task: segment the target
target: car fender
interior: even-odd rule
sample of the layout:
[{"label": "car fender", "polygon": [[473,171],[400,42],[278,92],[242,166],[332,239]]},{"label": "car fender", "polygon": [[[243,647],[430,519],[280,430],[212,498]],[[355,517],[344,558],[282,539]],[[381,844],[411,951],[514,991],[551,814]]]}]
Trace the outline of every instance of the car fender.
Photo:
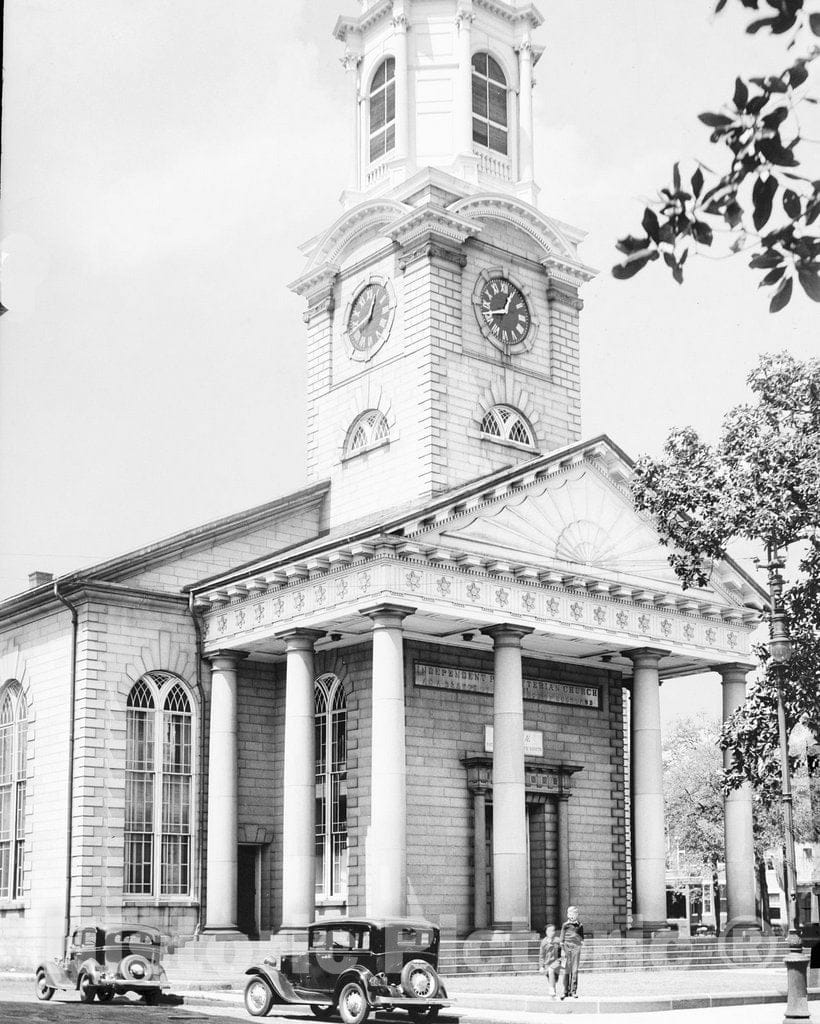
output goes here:
[{"label": "car fender", "polygon": [[67,973],[63,965],[56,962],[45,962],[38,965],[35,972],[43,971],[45,975],[50,987],[62,989],[70,989],[75,987],[75,982]]},{"label": "car fender", "polygon": [[90,978],[92,985],[98,985],[99,977],[102,972],[101,966],[95,958],[87,958],[80,966],[78,970],[76,983],[75,987],[79,989],[80,980],[84,974]]},{"label": "car fender", "polygon": [[339,978],[334,989],[334,1002],[338,1002],[338,998],[342,988],[346,984],[351,981],[357,981],[362,984],[369,1001],[372,997],[371,988],[378,985],[375,977],[369,969],[361,965],[356,965],[346,970]]},{"label": "car fender", "polygon": [[300,1004],[304,1003],[304,999],[297,995],[291,983],[281,971],[268,965],[254,965],[246,970],[244,974],[258,976],[267,980],[271,987],[275,1001],[279,1002]]}]

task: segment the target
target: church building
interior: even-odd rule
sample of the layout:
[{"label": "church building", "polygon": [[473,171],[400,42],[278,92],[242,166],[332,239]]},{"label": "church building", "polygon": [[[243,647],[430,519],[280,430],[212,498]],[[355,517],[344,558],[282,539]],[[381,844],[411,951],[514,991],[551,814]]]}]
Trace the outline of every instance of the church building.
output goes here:
[{"label": "church building", "polygon": [[[576,903],[593,934],[657,929],[667,922],[659,690],[662,679],[714,671],[727,714],[743,701],[751,638],[765,595],[734,562],[716,563],[708,588],[683,591],[650,519],[636,511],[630,496],[631,460],[606,436],[583,438],[580,413],[579,332],[583,285],[594,275],[577,251],[584,233],[540,211],[533,173],[533,67],[542,56],[540,12],[527,0],[362,0],[359,11],[335,24],[349,97],[352,180],[337,220],[303,247],[306,264],[291,286],[304,300],[308,424],[306,482],[302,490],[58,579],[35,572],[29,590],[0,603],[0,964],[29,965],[80,921],[140,920],[173,935],[297,933],[317,916],[422,914],[452,935],[532,933]],[[726,799],[726,868],[730,918],[755,919],[751,796],[742,789]]]}]

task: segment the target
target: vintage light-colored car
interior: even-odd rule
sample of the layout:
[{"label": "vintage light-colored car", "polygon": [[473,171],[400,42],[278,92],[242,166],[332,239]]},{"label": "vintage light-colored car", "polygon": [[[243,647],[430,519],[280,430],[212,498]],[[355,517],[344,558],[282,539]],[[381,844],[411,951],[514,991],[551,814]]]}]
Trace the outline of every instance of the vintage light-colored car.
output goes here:
[{"label": "vintage light-colored car", "polygon": [[108,1002],[116,995],[131,991],[141,994],[146,1003],[155,1004],[168,983],[161,961],[161,935],[156,929],[142,925],[120,924],[106,928],[96,924],[87,924],[77,927],[70,937],[65,957],[43,962],[36,967],[35,989],[38,1000],[50,1000],[56,989],[79,990],[81,1001],[91,1003],[95,997],[101,1002]]},{"label": "vintage light-colored car", "polygon": [[363,1024],[372,1010],[405,1009],[415,1020],[432,1020],[448,1002],[445,989],[437,973],[439,941],[439,929],[422,919],[379,919],[339,918],[314,922],[308,930],[308,947],[306,952],[268,959],[245,972],[251,976],[245,988],[245,1007],[252,1016],[266,1016],[275,1004],[307,1004],[317,1018],[326,1019],[337,1014],[345,1024]]}]

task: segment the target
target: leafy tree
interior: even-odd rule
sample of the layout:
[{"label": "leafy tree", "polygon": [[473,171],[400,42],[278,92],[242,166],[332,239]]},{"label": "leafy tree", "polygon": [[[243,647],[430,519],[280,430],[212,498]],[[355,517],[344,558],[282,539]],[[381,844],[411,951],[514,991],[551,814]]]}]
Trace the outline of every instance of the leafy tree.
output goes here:
[{"label": "leafy tree", "polygon": [[[630,278],[661,256],[677,282],[682,284],[687,257],[712,247],[717,237],[725,239],[729,252],[750,254],[749,266],[764,273],[759,285],[773,289],[769,311],[776,312],[789,304],[796,280],[811,299],[820,302],[820,238],[813,227],[820,216],[820,180],[798,172],[805,163],[805,144],[818,141],[802,137],[800,119],[801,109],[819,102],[809,93],[810,67],[820,54],[820,12],[806,11],[812,0],[739,0],[745,8],[766,13],[747,24],[747,33],[765,31],[785,38],[789,52],[802,45],[805,51],[778,74],[736,80],[732,100],[718,111],[701,113],[700,120],[711,132],[710,141],[726,149],[728,166],[718,173],[697,160],[694,172],[684,181],[679,164],[674,165],[671,185],[660,190],[657,199],[645,208],[642,221],[643,235],[629,235],[619,240],[616,247],[627,257],[611,271],[619,279]],[[717,0],[716,11],[720,12],[729,0]]]},{"label": "leafy tree", "polygon": [[633,490],[637,508],[653,514],[663,542],[672,549],[668,560],[686,587],[707,585],[715,560],[724,556],[733,540],[755,540],[764,549],[790,549],[799,553],[796,577],[784,591],[784,609],[794,652],[786,666],[772,664],[766,643],[756,647],[762,670],[745,703],[723,727],[721,744],[734,753],[723,783],[731,789],[751,780],[762,806],[772,805],[780,795],[780,762],[776,711],[778,682],[782,690],[788,730],[801,721],[820,737],[820,360],[801,362],[786,353],[763,356],[747,380],[757,402],[738,406],[725,415],[719,439],[714,445],[703,441],[692,428],[675,429],[666,440],[663,459],[642,458],[636,466]]}]

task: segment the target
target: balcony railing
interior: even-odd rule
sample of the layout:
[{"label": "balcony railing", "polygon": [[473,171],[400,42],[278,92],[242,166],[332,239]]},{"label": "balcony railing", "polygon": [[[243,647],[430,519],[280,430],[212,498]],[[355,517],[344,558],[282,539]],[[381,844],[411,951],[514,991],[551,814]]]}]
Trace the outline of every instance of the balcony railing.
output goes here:
[{"label": "balcony railing", "polygon": [[479,173],[508,182],[512,180],[512,160],[507,156],[474,143],[473,150],[479,159]]}]

